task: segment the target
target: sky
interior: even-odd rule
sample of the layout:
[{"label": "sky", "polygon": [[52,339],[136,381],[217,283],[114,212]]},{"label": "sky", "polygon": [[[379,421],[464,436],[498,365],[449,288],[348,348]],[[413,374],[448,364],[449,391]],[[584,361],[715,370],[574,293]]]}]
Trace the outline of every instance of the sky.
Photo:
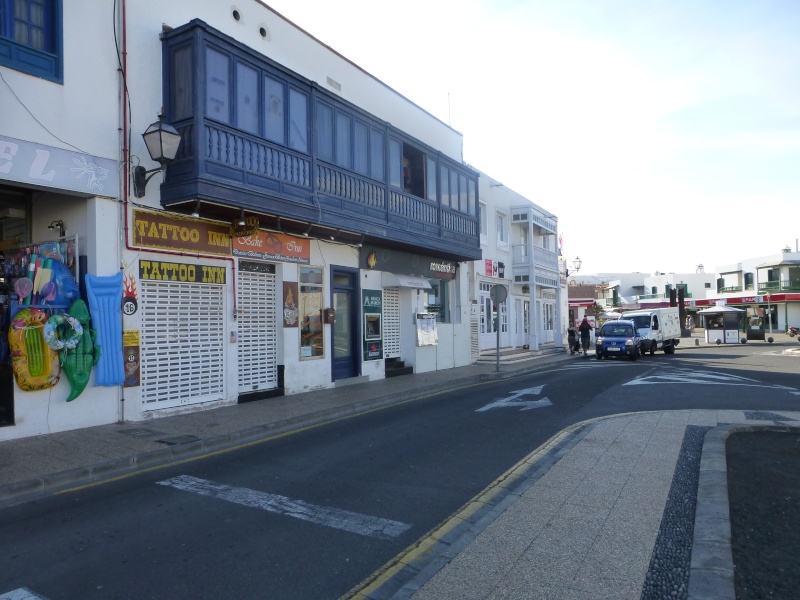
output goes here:
[{"label": "sky", "polygon": [[464,135],[464,161],[558,216],[563,254],[569,267],[577,256],[582,260],[581,275],[600,272],[693,273],[701,263],[707,272],[746,259],[779,253],[785,246],[795,250],[800,233],[800,0],[408,0],[264,0],[276,11]]}]

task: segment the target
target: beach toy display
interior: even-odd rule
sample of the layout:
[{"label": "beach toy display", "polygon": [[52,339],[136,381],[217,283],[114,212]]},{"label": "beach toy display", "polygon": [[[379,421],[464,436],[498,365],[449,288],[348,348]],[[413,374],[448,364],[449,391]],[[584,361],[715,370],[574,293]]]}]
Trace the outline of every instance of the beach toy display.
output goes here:
[{"label": "beach toy display", "polygon": [[44,338],[43,330],[48,317],[44,311],[34,308],[26,308],[19,311],[11,323],[9,330],[9,344],[13,371],[17,384],[22,390],[29,391],[46,389],[54,386],[58,383],[60,376],[60,366],[57,352],[48,346]]},{"label": "beach toy display", "polygon": [[79,299],[73,302],[69,310],[69,317],[79,323],[82,329],[77,345],[73,348],[63,348],[60,353],[63,369],[71,386],[71,392],[65,401],[70,402],[79,396],[84,390],[88,383],[92,369],[97,364],[100,354],[100,348],[95,345],[96,332],[89,328],[90,317],[89,312],[84,301]]}]

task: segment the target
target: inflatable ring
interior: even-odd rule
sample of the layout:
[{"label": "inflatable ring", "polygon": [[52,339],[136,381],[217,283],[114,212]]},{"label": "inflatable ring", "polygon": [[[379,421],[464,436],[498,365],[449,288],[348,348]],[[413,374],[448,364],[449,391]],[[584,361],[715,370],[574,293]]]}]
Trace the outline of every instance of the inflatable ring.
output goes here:
[{"label": "inflatable ring", "polygon": [[44,324],[47,320],[47,315],[44,311],[33,308],[20,310],[12,320],[9,330],[9,344],[14,375],[18,386],[24,391],[43,390],[54,386],[60,381],[60,365],[57,352],[47,346],[44,340],[43,333]]},{"label": "inflatable ring", "polygon": [[[80,322],[72,316],[65,314],[55,314],[46,321],[43,330],[43,334],[45,341],[50,348],[57,351],[64,349],[73,349],[77,347],[83,333],[83,328]],[[67,337],[61,338],[59,335],[59,327],[63,328],[64,325],[71,327],[71,332]]]}]

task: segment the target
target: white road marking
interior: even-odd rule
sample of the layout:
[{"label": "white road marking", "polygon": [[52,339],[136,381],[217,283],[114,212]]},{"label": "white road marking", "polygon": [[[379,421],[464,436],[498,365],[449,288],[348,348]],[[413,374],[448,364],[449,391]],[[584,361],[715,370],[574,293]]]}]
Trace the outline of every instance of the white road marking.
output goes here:
[{"label": "white road marking", "polygon": [[537,400],[522,401],[518,399],[526,395],[536,395],[540,394],[545,385],[534,387],[512,392],[511,396],[493,402],[481,408],[476,410],[476,412],[482,412],[494,408],[517,407],[522,407],[520,411],[551,406],[552,402],[547,397]]},{"label": "white road marking", "polygon": [[249,507],[256,508],[365,536],[383,539],[392,539],[402,534],[412,526],[404,523],[334,508],[320,506],[282,496],[249,489],[218,484],[211,481],[185,475],[181,475],[170,479],[156,482],[161,485],[220,499]]},{"label": "white road marking", "polygon": [[624,383],[622,386],[664,384],[684,384],[707,385],[726,385],[775,389],[795,393],[796,389],[784,386],[764,384],[754,379],[723,373],[687,370],[677,370],[643,377]]},{"label": "white road marking", "polygon": [[46,600],[44,597],[37,595],[26,588],[20,588],[0,595],[0,600]]}]

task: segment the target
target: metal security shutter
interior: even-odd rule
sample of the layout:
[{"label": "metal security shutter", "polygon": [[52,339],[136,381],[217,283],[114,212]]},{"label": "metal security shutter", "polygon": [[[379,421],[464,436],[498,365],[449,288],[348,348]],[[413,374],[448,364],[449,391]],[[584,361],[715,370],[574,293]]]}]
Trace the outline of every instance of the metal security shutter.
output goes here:
[{"label": "metal security shutter", "polygon": [[400,320],[399,297],[399,288],[395,287],[383,288],[383,332],[384,358],[397,358],[401,357],[400,346]]},{"label": "metal security shutter", "polygon": [[141,281],[141,385],[142,399],[146,409],[165,408],[220,400],[224,398],[225,362],[224,301],[224,286],[202,284]]},{"label": "metal security shutter", "polygon": [[274,274],[244,271],[240,265],[237,282],[238,343],[239,385],[239,394],[268,389],[277,388],[277,325],[276,308],[277,304],[276,279]]}]

